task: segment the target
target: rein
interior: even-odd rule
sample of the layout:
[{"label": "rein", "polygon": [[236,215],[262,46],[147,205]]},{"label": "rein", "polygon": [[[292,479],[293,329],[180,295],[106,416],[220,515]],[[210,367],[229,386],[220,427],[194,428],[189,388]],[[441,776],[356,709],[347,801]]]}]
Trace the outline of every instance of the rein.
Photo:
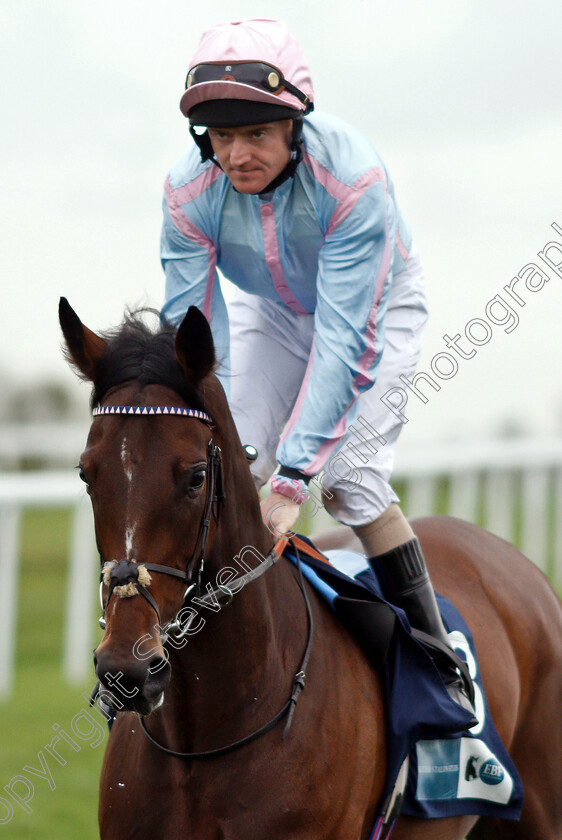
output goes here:
[{"label": "rein", "polygon": [[[282,736],[283,741],[288,734],[291,726],[297,702],[301,692],[305,688],[306,672],[311,653],[314,627],[314,622],[310,602],[304,582],[299,550],[295,544],[291,543],[295,551],[299,578],[299,585],[304,599],[308,625],[308,634],[305,650],[298,670],[293,679],[291,695],[285,704],[273,718],[257,730],[250,734],[234,742],[222,747],[210,750],[191,752],[179,752],[166,747],[157,741],[149,732],[143,717],[139,714],[139,719],[141,726],[151,743],[163,752],[174,757],[189,760],[214,758],[228,754],[258,739],[270,731],[287,715],[287,719]],[[275,562],[282,554],[289,540],[283,537],[276,545],[272,552],[276,558]]]},{"label": "rein", "polygon": [[[105,630],[107,608],[114,592],[121,597],[131,597],[140,593],[156,612],[163,645],[170,634],[177,640],[186,634],[194,617],[192,613],[183,625],[179,617],[186,604],[195,597],[204,602],[215,602],[223,596],[227,596],[226,606],[232,601],[234,591],[222,584],[217,591],[208,587],[206,594],[201,595],[201,585],[206,549],[212,516],[217,526],[224,497],[222,484],[221,451],[211,436],[207,454],[207,485],[204,509],[194,550],[185,570],[151,563],[138,563],[132,560],[102,562],[100,597],[102,612],[99,625]],[[247,583],[260,577],[274,565],[282,555],[289,542],[293,546],[297,560],[298,582],[304,599],[308,626],[307,642],[299,668],[293,679],[291,694],[285,704],[272,719],[257,730],[237,741],[216,749],[194,752],[178,752],[162,745],[148,732],[143,717],[139,715],[140,725],[151,743],[163,752],[174,757],[186,759],[202,759],[218,757],[236,750],[258,739],[274,728],[283,718],[287,717],[282,739],[288,735],[298,699],[305,686],[307,668],[311,653],[314,629],[313,615],[303,576],[299,548],[289,537],[283,536],[276,544],[266,559],[260,566],[229,582],[236,585],[237,592]],[[180,579],[188,584],[182,606],[173,619],[162,629],[159,606],[147,588],[151,582],[150,572],[166,574]],[[212,418],[204,412],[187,408],[164,406],[96,406],[92,412],[93,416],[108,415],[157,416],[172,415],[193,418],[212,426]],[[109,588],[104,602],[102,592],[104,584]],[[197,569],[197,583],[191,583],[195,569]]]}]

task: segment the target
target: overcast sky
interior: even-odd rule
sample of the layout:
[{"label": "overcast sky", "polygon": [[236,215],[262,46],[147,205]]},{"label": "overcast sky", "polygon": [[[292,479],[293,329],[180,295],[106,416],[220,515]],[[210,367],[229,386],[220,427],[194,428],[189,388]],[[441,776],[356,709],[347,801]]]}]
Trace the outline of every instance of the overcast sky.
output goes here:
[{"label": "overcast sky", "polygon": [[[162,304],[163,280],[158,254],[162,187],[167,170],[191,140],[178,105],[189,60],[203,29],[217,22],[248,17],[282,17],[297,36],[312,66],[318,109],[337,113],[361,129],[383,157],[394,181],[398,203],[411,226],[426,269],[432,316],[419,369],[428,371],[436,354],[447,350],[442,336],[463,333],[470,320],[485,317],[486,305],[526,264],[538,261],[537,252],[555,236],[550,223],[562,224],[562,49],[562,7],[559,1],[513,2],[437,0],[406,2],[304,0],[143,2],[139,0],[4,0],[1,11],[2,205],[0,377],[16,381],[55,377],[79,389],[62,361],[56,312],[59,295],[65,295],[85,322],[94,329],[116,325],[126,304]],[[562,381],[560,376],[562,279],[551,270],[549,282],[536,292],[521,292],[525,305],[512,304],[519,320],[492,326],[492,337],[469,361],[458,358],[458,372],[435,392],[427,388],[428,403],[410,398],[408,435],[418,438],[492,434],[508,422],[539,433],[562,428]]]}]

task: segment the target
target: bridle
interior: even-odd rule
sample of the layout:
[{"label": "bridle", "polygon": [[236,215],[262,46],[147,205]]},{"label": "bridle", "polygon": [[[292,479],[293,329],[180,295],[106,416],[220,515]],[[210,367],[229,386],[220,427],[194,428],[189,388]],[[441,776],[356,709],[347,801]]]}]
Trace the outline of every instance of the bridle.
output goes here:
[{"label": "bridle", "polygon": [[[121,598],[141,594],[156,612],[163,645],[170,635],[177,640],[186,635],[194,616],[193,611],[187,610],[189,616],[184,622],[180,617],[187,603],[197,596],[199,603],[214,602],[226,595],[228,605],[233,597],[233,590],[220,583],[217,591],[207,586],[206,594],[201,595],[201,585],[211,518],[218,524],[224,499],[221,451],[211,436],[207,448],[207,481],[205,503],[195,548],[185,570],[151,563],[138,563],[134,560],[102,561],[100,596],[102,611],[100,626],[105,630],[107,609],[111,598],[115,591]],[[288,734],[298,698],[305,685],[306,672],[311,652],[314,627],[312,610],[304,582],[298,547],[293,546],[296,554],[299,584],[305,603],[308,626],[308,635],[305,650],[298,670],[294,677],[289,699],[273,718],[253,733],[235,742],[217,749],[195,752],[176,752],[157,742],[148,731],[143,718],[139,715],[141,726],[151,743],[168,755],[189,760],[211,758],[224,755],[254,741],[274,728],[286,716],[283,740]],[[178,578],[187,584],[182,606],[171,621],[162,629],[158,604],[148,590],[151,581],[150,572],[165,574]],[[194,418],[210,426],[214,423],[207,413],[193,409],[165,406],[112,406],[96,406],[92,412],[93,416],[110,415],[158,416],[171,415]],[[236,592],[248,582],[254,580],[263,574],[277,562],[290,540],[286,535],[278,541],[260,566],[229,582],[236,585]],[[99,684],[92,694],[91,703],[95,701]],[[107,597],[103,600],[104,582],[108,588]],[[191,582],[195,573],[197,581]]]},{"label": "bridle", "polygon": [[[212,517],[217,525],[224,498],[221,463],[221,451],[211,436],[207,447],[206,492],[204,507],[194,550],[185,570],[152,563],[140,563],[125,559],[107,562],[102,559],[102,567],[100,579],[100,600],[102,611],[100,626],[105,629],[107,608],[115,589],[122,598],[140,593],[156,612],[158,619],[158,626],[163,634],[186,632],[177,618],[181,612],[187,600],[200,594],[202,577],[205,563],[205,556]],[[165,574],[179,579],[187,584],[183,605],[173,619],[162,629],[159,607],[147,587],[150,583],[150,572]],[[92,412],[93,416],[108,415],[161,416],[168,415],[194,418],[210,426],[213,421],[205,412],[187,408],[164,406],[112,406],[97,406]],[[102,591],[105,583],[108,587],[108,592],[104,602]],[[195,573],[196,581],[192,582]]]}]

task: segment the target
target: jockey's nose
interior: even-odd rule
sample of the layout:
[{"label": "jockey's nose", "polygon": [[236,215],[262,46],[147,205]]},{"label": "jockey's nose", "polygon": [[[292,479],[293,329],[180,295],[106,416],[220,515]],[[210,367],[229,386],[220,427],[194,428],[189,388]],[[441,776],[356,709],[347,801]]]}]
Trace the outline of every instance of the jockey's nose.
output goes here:
[{"label": "jockey's nose", "polygon": [[230,152],[230,159],[231,165],[238,167],[242,166],[247,163],[248,163],[251,158],[251,146],[244,137],[234,136]]}]

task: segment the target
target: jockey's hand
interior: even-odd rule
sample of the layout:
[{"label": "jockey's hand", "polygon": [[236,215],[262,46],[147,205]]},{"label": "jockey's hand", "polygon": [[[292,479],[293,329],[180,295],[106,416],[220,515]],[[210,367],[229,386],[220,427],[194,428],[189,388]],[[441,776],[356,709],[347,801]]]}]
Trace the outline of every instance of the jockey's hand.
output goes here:
[{"label": "jockey's hand", "polygon": [[265,499],[261,501],[261,511],[263,520],[273,536],[277,538],[290,531],[296,523],[299,516],[300,509],[300,505],[296,503],[286,496],[272,491]]}]

